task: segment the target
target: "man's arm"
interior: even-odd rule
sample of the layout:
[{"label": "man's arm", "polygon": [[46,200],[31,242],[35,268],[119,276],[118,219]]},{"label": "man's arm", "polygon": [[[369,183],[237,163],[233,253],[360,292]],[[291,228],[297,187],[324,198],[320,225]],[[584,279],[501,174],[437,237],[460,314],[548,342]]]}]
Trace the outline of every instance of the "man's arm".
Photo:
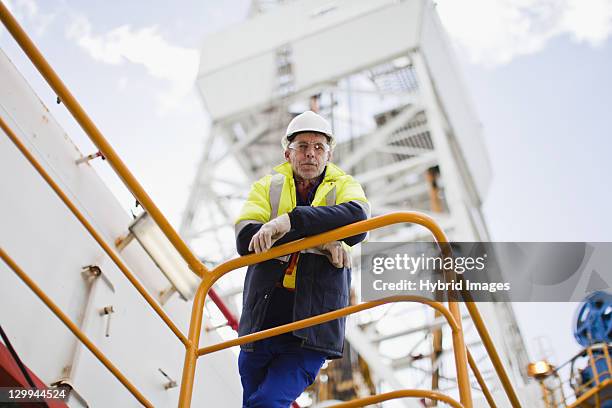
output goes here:
[{"label": "man's arm", "polygon": [[[312,236],[360,221],[366,220],[369,214],[368,209],[368,204],[357,200],[347,202],[331,206],[310,207],[308,206],[299,206],[289,213],[292,229],[302,234],[302,237]],[[342,239],[347,245],[352,246],[364,240],[367,233],[356,235]]]},{"label": "man's arm", "polygon": [[[236,242],[237,252],[242,256],[252,253],[248,248],[252,238],[261,228],[263,224],[254,222],[246,225],[240,230],[236,236]],[[299,239],[304,237],[304,235],[294,229],[293,228],[271,246],[276,246]]]},{"label": "man's arm", "polygon": [[[276,246],[309,236],[315,235],[353,223],[367,219],[368,215],[367,210],[361,202],[355,201],[351,201],[346,203],[330,206],[319,207],[299,206],[289,213],[289,217],[291,222],[291,230],[278,240],[271,246]],[[253,221],[241,227],[240,231],[236,234],[236,245],[238,253],[242,256],[246,255],[252,252],[248,248],[252,238],[261,228],[263,223]],[[348,246],[353,246],[364,240],[367,233],[356,235],[342,239]]]}]

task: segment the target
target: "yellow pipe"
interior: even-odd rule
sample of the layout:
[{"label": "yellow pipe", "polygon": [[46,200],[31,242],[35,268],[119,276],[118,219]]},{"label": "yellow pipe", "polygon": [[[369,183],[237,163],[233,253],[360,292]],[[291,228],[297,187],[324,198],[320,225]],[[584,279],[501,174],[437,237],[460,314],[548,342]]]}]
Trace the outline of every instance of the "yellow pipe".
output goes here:
[{"label": "yellow pipe", "polygon": [[145,191],[102,134],[41,53],[4,4],[0,0],[0,19],[16,41],[82,128],[101,152],[120,178],[138,201],[150,215],[184,259],[194,273],[200,276],[209,271],[191,251]]},{"label": "yellow pipe", "polygon": [[199,349],[197,354],[200,356],[231,347],[253,342],[285,333],[323,323],[385,304],[395,302],[404,302],[408,301],[421,303],[429,306],[440,312],[445,317],[453,332],[459,331],[459,327],[453,317],[443,304],[420,296],[399,295],[347,307],[308,318],[298,321],[257,332],[220,343]]},{"label": "yellow pipe", "polygon": [[[462,321],[460,308],[458,300],[458,293],[454,290],[447,292],[448,300],[448,306],[449,310],[459,325],[459,331],[455,331],[451,333],[453,345],[456,370],[457,372],[457,383],[459,388],[460,402],[467,408],[472,408],[472,402],[471,389],[467,367],[468,364],[467,351],[462,331]],[[434,231],[434,235],[440,246],[444,258],[448,257],[452,257],[452,250],[446,238],[443,234],[441,241]],[[456,281],[457,277],[455,271],[445,271],[445,278],[449,281]],[[432,223],[437,227],[438,224]]]},{"label": "yellow pipe", "polygon": [[[446,255],[450,252],[446,236],[431,217],[420,213],[412,212],[397,212],[365,220],[314,236],[306,238],[272,248],[267,252],[259,254],[253,254],[233,259],[217,266],[210,274],[206,274],[196,293],[194,300],[188,338],[193,347],[189,347],[186,353],[179,399],[179,406],[186,408],[190,406],[201,328],[204,303],[208,291],[218,278],[232,270],[309,248],[317,246],[323,243],[337,240],[396,223],[416,223],[429,229]],[[457,324],[459,330],[453,333],[454,347],[459,390],[462,404],[467,408],[471,408],[471,397],[469,379],[467,369],[467,358],[465,345],[461,329],[461,317],[457,307],[454,312],[450,312]]]},{"label": "yellow pipe", "polygon": [[45,304],[68,328],[99,360],[129,391],[140,403],[147,407],[154,407],[108,359],[89,339],[70,319],[44,292],[14,261],[0,246],[0,256],[3,260],[18,276]]},{"label": "yellow pipe", "polygon": [[608,349],[608,345],[605,343],[602,345],[606,361],[606,363],[608,371],[607,370],[608,375],[612,375],[612,363],[610,357],[610,355]]},{"label": "yellow pipe", "polygon": [[432,218],[424,214],[416,212],[395,212],[348,225],[320,234],[298,240],[275,247],[264,253],[248,255],[232,259],[221,264],[210,272],[212,283],[228,272],[249,265],[258,263],[305,249],[315,247],[324,243],[341,239],[350,236],[381,228],[390,225],[400,223],[413,223],[421,225],[432,231],[439,245],[445,248],[446,237],[442,231],[436,224]]},{"label": "yellow pipe", "polygon": [[459,389],[460,399],[461,403],[467,408],[472,408],[471,388],[467,368],[467,352],[463,336],[461,325],[461,317],[459,305],[456,301],[449,301],[449,311],[454,317],[460,327],[460,331],[451,332],[452,338],[457,376],[457,381]]},{"label": "yellow pipe", "polygon": [[576,408],[581,407],[583,403],[594,395],[599,396],[599,391],[600,391],[612,385],[612,379],[608,378],[600,383],[596,386],[590,389],[579,397],[573,403],[568,406],[568,408]]},{"label": "yellow pipe", "polygon": [[481,315],[475,303],[471,301],[466,301],[465,304],[486,350],[500,380],[507,396],[513,408],[521,408],[521,404],[500,358],[494,345],[491,337],[485,325]]},{"label": "yellow pipe", "polygon": [[424,398],[444,402],[455,408],[465,408],[465,406],[453,399],[441,393],[428,390],[399,390],[390,392],[367,397],[362,398],[334,405],[330,408],[347,408],[362,407],[393,399],[410,397],[408,398]]},{"label": "yellow pipe", "polygon": [[197,290],[193,300],[191,318],[188,336],[189,344],[186,349],[179,398],[179,408],[189,408],[191,404],[196,365],[198,356],[197,355],[199,345],[204,305],[206,296],[214,282],[212,278],[214,274],[205,274],[200,285]]},{"label": "yellow pipe", "polygon": [[[600,384],[599,377],[595,360],[592,351],[591,347],[587,347],[587,352],[589,359],[589,364],[591,367],[593,375],[593,378],[597,386]],[[596,406],[598,408],[600,407],[600,398],[599,393],[594,394],[594,395]]]},{"label": "yellow pipe", "polygon": [[599,376],[596,364],[596,360],[592,352],[592,351],[591,347],[587,347],[587,354],[589,358],[589,364],[591,367],[593,375],[594,380],[597,385],[600,383],[599,378]]},{"label": "yellow pipe", "polygon": [[496,404],[485,381],[480,372],[477,365],[468,349],[467,354],[469,364],[475,376],[488,403],[491,408],[497,408]]},{"label": "yellow pipe", "polygon": [[0,117],[0,127],[7,135],[15,145],[59,197],[113,261],[126,277],[172,331],[179,339],[185,345],[189,342],[184,335],[155,301],[119,258],[111,247],[106,243],[102,237],[76,207],[30,152],[29,152],[25,146],[8,126],[2,117]]}]

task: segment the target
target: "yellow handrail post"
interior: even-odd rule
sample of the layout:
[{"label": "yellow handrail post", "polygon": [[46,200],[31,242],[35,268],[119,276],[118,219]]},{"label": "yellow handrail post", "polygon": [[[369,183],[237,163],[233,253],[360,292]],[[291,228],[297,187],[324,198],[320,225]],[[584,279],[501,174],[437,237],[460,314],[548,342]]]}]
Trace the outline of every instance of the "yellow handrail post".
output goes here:
[{"label": "yellow handrail post", "polygon": [[199,344],[205,300],[208,293],[214,282],[214,274],[205,274],[201,283],[197,290],[193,301],[192,310],[188,335],[188,342],[186,346],[185,356],[179,398],[179,407],[184,408],[190,407],[192,396]]},{"label": "yellow handrail post", "polygon": [[159,227],[181,255],[193,272],[200,276],[209,271],[207,267],[194,255],[123,162],[81,106],[37,48],[33,42],[9,11],[2,1],[0,1],[0,19],[22,49],[85,132],[97,147],[120,178],[138,201],[155,221]]},{"label": "yellow handrail post", "polygon": [[603,344],[603,349],[606,361],[607,371],[608,369],[608,374],[612,376],[612,363],[608,349],[607,344]]},{"label": "yellow handrail post", "polygon": [[[448,300],[448,309],[456,321],[458,326],[458,330],[451,333],[452,338],[457,378],[457,382],[459,390],[460,400],[463,406],[467,408],[472,408],[472,403],[471,390],[468,369],[468,364],[467,351],[463,335],[461,313],[455,290],[447,292]],[[452,256],[451,247],[443,231],[434,223],[426,226],[433,234],[445,258]],[[451,277],[456,277],[454,271],[449,273]]]},{"label": "yellow handrail post", "polygon": [[461,402],[465,408],[471,408],[472,406],[471,390],[468,371],[467,370],[467,352],[463,336],[460,309],[458,303],[455,301],[449,301],[449,310],[457,322],[460,330],[452,333],[452,337],[457,375],[457,380]]},{"label": "yellow handrail post", "polygon": [[465,304],[486,350],[511,404],[513,408],[521,408],[521,404],[517,396],[499,355],[494,345],[491,337],[485,325],[481,315],[474,301],[466,301]]},{"label": "yellow handrail post", "polygon": [[[589,366],[591,367],[594,383],[595,381],[595,388],[597,388],[600,384],[599,374],[597,368],[597,362],[594,357],[591,347],[587,347],[587,354],[589,362]],[[599,393],[594,394],[595,403],[595,407],[599,408],[601,405],[600,397]]]}]

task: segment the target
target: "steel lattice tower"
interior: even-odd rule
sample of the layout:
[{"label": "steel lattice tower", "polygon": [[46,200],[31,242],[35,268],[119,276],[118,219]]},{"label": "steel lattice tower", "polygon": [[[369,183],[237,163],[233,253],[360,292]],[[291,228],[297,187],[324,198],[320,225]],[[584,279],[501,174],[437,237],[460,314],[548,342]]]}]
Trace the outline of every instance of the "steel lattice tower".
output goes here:
[{"label": "steel lattice tower", "polygon": [[[434,5],[428,0],[393,1],[389,0],[315,0],[307,1],[257,1],[252,4],[250,17],[244,23],[205,38],[197,84],[212,123],[186,208],[180,232],[203,258],[218,261],[234,256],[233,220],[253,181],[270,172],[271,168],[282,161],[280,139],[291,118],[307,109],[317,110],[331,121],[338,142],[333,161],[363,184],[372,205],[373,216],[394,211],[417,210],[434,216],[453,241],[485,241],[490,239],[480,207],[490,185],[491,173],[480,125],[464,88],[449,43],[436,14]],[[399,304],[350,319],[347,323],[347,339],[351,347],[366,363],[375,382],[390,388],[424,386],[433,376],[439,389],[452,389],[454,369],[446,329],[439,338],[440,321],[432,313],[411,305]],[[513,379],[522,386],[527,357],[512,310],[507,304],[493,303],[479,305]],[[431,240],[427,231],[420,227],[401,225],[372,232],[370,240],[400,241]],[[236,273],[220,282],[219,290],[235,312],[239,311],[242,276]],[[466,341],[477,358],[484,355],[476,333],[465,321]],[[404,406],[421,406],[414,401],[404,400]],[[494,375],[488,378],[495,389]],[[358,282],[358,269],[352,281]],[[407,324],[404,316],[412,316]]]}]

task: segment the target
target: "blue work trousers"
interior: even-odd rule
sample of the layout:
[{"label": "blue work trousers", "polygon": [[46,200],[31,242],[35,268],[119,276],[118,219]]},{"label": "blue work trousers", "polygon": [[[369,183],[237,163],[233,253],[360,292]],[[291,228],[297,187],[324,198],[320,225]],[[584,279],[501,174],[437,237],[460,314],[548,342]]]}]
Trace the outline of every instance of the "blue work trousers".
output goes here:
[{"label": "blue work trousers", "polygon": [[316,351],[302,348],[299,341],[289,339],[285,336],[278,336],[259,341],[255,343],[254,351],[245,352],[241,350],[238,362],[243,390],[243,408],[287,408],[315,379],[326,358],[326,354]]}]

